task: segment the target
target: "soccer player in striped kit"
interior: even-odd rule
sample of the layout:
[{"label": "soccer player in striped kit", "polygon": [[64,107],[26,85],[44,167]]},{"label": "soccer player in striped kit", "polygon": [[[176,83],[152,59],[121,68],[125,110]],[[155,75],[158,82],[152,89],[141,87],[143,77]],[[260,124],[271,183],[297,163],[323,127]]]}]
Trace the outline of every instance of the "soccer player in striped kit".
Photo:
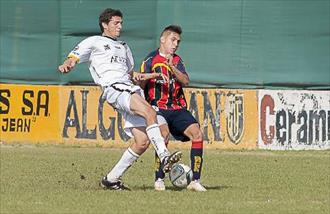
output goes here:
[{"label": "soccer player in striped kit", "polygon": [[119,190],[129,190],[122,182],[122,177],[128,169],[146,150],[151,142],[154,147],[156,152],[162,163],[162,168],[166,173],[170,170],[172,165],[180,160],[182,152],[178,151],[170,154],[166,146],[158,125],[157,120],[156,112],[144,98],[143,90],[138,86],[132,83],[144,79],[161,77],[160,74],[143,75],[138,73],[133,72],[134,62],[132,53],[128,45],[124,42],[118,40],[122,29],[123,17],[121,11],[108,8],[100,14],[99,20],[99,24],[102,34],[88,37],[79,43],[69,54],[63,64],[58,67],[58,70],[63,73],[67,73],[73,69],[77,63],[88,62],[90,72],[96,84],[100,85],[103,91],[102,95],[107,101],[112,106],[123,115],[125,122],[124,130],[129,136],[133,136],[135,141],[124,153],[121,158],[108,174],[102,178],[100,184],[104,189]]},{"label": "soccer player in striped kit", "polygon": [[[180,56],[176,54],[181,38],[182,31],[180,26],[170,25],[163,30],[160,37],[160,48],[152,52],[146,57],[141,66],[141,73],[152,74],[161,74],[166,77],[163,79],[150,79],[142,82],[141,85],[144,89],[146,100],[156,109],[161,132],[167,144],[170,132],[176,140],[184,141],[192,141],[190,158],[191,160],[191,166],[193,173],[193,181],[188,185],[187,189],[195,191],[206,191],[205,187],[200,182],[201,173],[203,161],[203,144],[202,133],[199,125],[197,121],[187,109],[187,105],[183,91],[182,86],[187,86],[189,83],[189,77],[182,60]],[[165,174],[160,168],[160,159],[156,156],[155,190],[165,190],[164,180]]]}]

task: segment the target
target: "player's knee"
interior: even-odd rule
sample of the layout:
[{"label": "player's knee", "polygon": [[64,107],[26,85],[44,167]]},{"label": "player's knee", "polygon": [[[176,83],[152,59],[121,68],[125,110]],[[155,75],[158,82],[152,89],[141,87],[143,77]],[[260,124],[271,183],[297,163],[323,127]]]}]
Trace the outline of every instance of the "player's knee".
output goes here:
[{"label": "player's knee", "polygon": [[150,143],[150,141],[149,140],[145,140],[145,141],[141,143],[141,149],[142,149],[146,150],[148,147]]},{"label": "player's knee", "polygon": [[147,118],[144,118],[148,121],[155,121],[156,123],[157,114],[155,110],[151,107],[149,109],[148,107],[145,113],[145,117]]},{"label": "player's knee", "polygon": [[203,140],[203,135],[200,129],[198,128],[199,129],[195,129],[192,133],[192,139],[190,140],[194,141],[198,141]]},{"label": "player's knee", "polygon": [[150,141],[147,139],[143,139],[145,140],[141,140],[137,142],[136,141],[136,145],[139,151],[143,151],[144,152],[149,147]]}]

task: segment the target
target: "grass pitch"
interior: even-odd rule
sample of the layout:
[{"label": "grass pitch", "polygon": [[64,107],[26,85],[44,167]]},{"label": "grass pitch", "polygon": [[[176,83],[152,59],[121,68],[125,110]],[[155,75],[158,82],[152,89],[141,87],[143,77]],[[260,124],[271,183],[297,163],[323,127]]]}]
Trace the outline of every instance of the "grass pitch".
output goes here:
[{"label": "grass pitch", "polygon": [[[44,146],[15,146],[1,145],[1,169],[0,180],[1,184],[0,213],[167,213],[302,213],[330,213],[330,151],[231,151],[205,150],[203,176],[202,182],[209,191],[202,193],[174,189],[168,181],[167,190],[163,192],[157,192],[153,190],[153,157],[153,152],[150,148],[127,173],[124,178],[124,182],[132,188],[133,192],[119,192],[102,190],[98,185],[99,181],[115,163],[120,158],[123,149],[116,149],[92,147],[83,148]],[[183,163],[189,164],[189,150],[184,150]]]}]

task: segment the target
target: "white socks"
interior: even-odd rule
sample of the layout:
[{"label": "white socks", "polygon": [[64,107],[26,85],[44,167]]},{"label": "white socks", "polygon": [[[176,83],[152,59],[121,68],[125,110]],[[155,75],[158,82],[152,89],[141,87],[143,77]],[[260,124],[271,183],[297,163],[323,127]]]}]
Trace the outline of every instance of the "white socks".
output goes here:
[{"label": "white socks", "polygon": [[167,148],[166,147],[164,139],[161,134],[160,129],[158,124],[152,124],[146,128],[146,132],[157,154],[161,161],[166,157],[170,155],[170,154]]},{"label": "white socks", "polygon": [[107,180],[111,182],[115,182],[121,179],[122,176],[125,172],[139,157],[139,155],[134,152],[131,148],[128,148],[123,154],[121,158],[113,168],[107,175]]},{"label": "white socks", "polygon": [[[131,148],[128,148],[123,154],[121,158],[113,168],[107,175],[107,180],[111,182],[117,182],[134,162],[139,158],[139,155],[134,152]],[[169,151],[166,147],[165,143],[160,131],[159,126],[158,124],[155,124],[151,125],[146,128],[146,132],[157,154],[161,161],[166,157],[170,155]]]}]

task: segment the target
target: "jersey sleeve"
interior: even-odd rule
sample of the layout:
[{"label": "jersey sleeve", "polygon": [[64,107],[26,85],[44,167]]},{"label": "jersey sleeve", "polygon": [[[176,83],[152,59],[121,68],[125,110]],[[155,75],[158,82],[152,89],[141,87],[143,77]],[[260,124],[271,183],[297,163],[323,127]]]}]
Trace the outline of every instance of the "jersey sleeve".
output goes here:
[{"label": "jersey sleeve", "polygon": [[181,58],[180,57],[180,61],[179,59],[177,66],[177,69],[183,73],[187,74],[185,66]]},{"label": "jersey sleeve", "polygon": [[128,69],[129,72],[133,70],[134,66],[134,60],[133,55],[131,50],[127,44],[124,45],[126,49],[127,60],[126,62]]},{"label": "jersey sleeve", "polygon": [[92,37],[90,37],[83,40],[69,53],[68,58],[73,58],[77,59],[77,62],[80,63],[86,62],[89,60],[91,52],[92,52],[93,48],[94,38]]},{"label": "jersey sleeve", "polygon": [[142,73],[152,73],[151,68],[152,61],[152,57],[148,57],[142,62],[141,66],[140,71]]}]

